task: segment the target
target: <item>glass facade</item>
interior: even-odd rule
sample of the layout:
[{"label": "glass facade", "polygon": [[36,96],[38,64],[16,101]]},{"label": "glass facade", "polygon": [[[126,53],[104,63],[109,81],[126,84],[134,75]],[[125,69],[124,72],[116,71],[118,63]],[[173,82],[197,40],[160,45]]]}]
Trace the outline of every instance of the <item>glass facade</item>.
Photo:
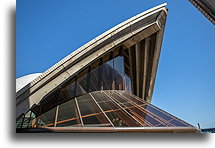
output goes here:
[{"label": "glass facade", "polygon": [[30,127],[34,128],[43,127],[102,127],[192,127],[191,125],[150,104],[135,96],[125,91],[117,90],[105,90],[101,91],[97,91],[86,94],[70,100],[37,117],[33,116],[33,112],[29,112],[24,116],[17,120],[17,128],[23,128]]},{"label": "glass facade", "polygon": [[106,54],[87,67],[85,68],[74,77],[71,78],[71,79],[61,86],[62,87],[49,95],[43,98],[39,104],[38,104],[41,109],[39,109],[37,115],[41,114],[64,102],[76,97],[90,92],[102,90],[124,90],[130,93],[131,91],[131,79],[129,76],[129,72],[128,67],[126,71],[125,66],[129,64],[125,61],[124,50],[117,49],[107,54]]},{"label": "glass facade", "polygon": [[106,54],[102,57],[82,70],[77,75],[66,82],[58,89],[42,99],[38,104],[33,106],[30,111],[24,114],[17,119],[17,128],[32,128],[55,127],[193,127],[185,122],[148,103],[142,99],[132,94],[132,90],[131,75],[128,57],[128,51],[118,49]]}]

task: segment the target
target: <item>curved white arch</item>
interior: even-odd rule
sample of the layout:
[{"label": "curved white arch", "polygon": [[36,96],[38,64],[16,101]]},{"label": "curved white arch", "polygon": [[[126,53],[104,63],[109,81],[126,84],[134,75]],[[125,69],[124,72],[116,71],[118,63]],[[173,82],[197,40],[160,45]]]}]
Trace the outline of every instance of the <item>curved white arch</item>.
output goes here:
[{"label": "curved white arch", "polygon": [[66,80],[75,75],[82,69],[86,67],[90,63],[109,51],[118,46],[121,45],[125,46],[129,48],[140,41],[156,33],[156,38],[153,49],[155,51],[152,63],[152,72],[150,76],[150,87],[147,93],[149,101],[151,100],[157,68],[160,52],[164,30],[167,13],[166,4],[167,3],[157,6],[135,16],[116,26],[92,40],[78,49],[56,64],[50,68],[41,75],[32,81],[16,93],[16,97],[17,115],[18,116],[22,113],[27,111],[33,104],[37,103],[45,96],[59,86]]},{"label": "curved white arch", "polygon": [[16,79],[16,92],[18,92],[20,90],[32,81],[41,75],[43,73],[33,73],[35,74],[31,74],[20,77]]}]

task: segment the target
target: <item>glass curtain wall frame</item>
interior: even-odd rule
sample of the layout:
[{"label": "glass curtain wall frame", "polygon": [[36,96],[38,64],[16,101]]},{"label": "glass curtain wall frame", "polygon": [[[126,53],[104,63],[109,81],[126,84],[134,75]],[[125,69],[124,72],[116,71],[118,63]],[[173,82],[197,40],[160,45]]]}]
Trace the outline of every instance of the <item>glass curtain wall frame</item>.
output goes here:
[{"label": "glass curtain wall frame", "polygon": [[[56,127],[174,127],[193,127],[193,126],[164,111],[151,104],[150,104],[135,96],[122,90],[105,90],[103,91],[97,91],[85,94],[74,99],[68,101],[37,117],[30,121],[28,117],[33,113],[28,112],[24,117],[17,121],[17,128],[33,128]],[[22,126],[19,125],[21,119]]]},{"label": "glass curtain wall frame", "polygon": [[129,73],[128,64],[128,60],[126,56],[124,56],[124,52],[128,53],[128,49],[124,49],[121,47],[119,47],[114,50],[106,54],[97,60],[81,71],[74,77],[73,77],[65,83],[58,89],[48,95],[42,99],[38,105],[38,106],[43,109],[38,109],[38,112],[36,112],[37,117],[38,116],[53,108],[62,103],[73,98],[77,97],[90,92],[102,90],[126,90],[127,92],[131,92],[131,79]]}]

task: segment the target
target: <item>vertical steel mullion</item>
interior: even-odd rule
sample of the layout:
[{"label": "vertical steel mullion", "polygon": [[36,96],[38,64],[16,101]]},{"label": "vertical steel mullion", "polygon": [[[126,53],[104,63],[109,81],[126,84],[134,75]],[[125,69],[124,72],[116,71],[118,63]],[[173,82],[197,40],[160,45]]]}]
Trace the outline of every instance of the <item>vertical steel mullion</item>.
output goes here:
[{"label": "vertical steel mullion", "polygon": [[136,84],[137,92],[137,96],[140,96],[140,61],[141,63],[140,58],[140,42],[139,42],[135,44],[135,55],[136,59],[135,57],[136,61]]},{"label": "vertical steel mullion", "polygon": [[135,55],[136,55],[135,51],[135,47],[134,45],[130,47],[129,50],[129,60],[130,68],[131,82],[132,93],[136,95],[137,94],[136,81],[136,64]]},{"label": "vertical steel mullion", "polygon": [[149,48],[150,44],[150,37],[149,37],[145,39],[145,43],[144,54],[144,61],[143,68],[144,66],[143,70],[144,68],[143,72],[144,70],[143,75],[144,75],[143,78],[143,84],[142,97],[145,101],[146,99],[146,83],[147,75],[148,61],[149,60],[148,57],[148,53],[150,46]]},{"label": "vertical steel mullion", "polygon": [[124,66],[123,70],[124,68],[123,75],[123,83],[122,90],[125,90],[126,85],[125,74],[125,68],[126,70],[125,66],[124,62],[125,64],[125,55],[124,50],[121,46],[122,49],[121,50],[122,54],[121,52],[123,59],[123,68]]},{"label": "vertical steel mullion", "polygon": [[[110,74],[111,81],[110,79],[111,82],[106,81],[108,82],[106,82],[107,84],[108,89],[111,90],[113,89],[113,85],[114,85],[115,88],[114,77],[113,75],[114,73],[114,57],[113,59],[114,55],[114,53],[115,52],[111,51],[109,56],[108,59],[109,57],[108,61],[109,61],[113,60],[113,64],[112,67],[113,65],[113,70],[112,71],[113,73]],[[113,84],[113,83],[114,83],[114,84]]]},{"label": "vertical steel mullion", "polygon": [[59,104],[56,108],[55,120],[54,127],[56,127],[57,123],[58,114],[59,108]]},{"label": "vertical steel mullion", "polygon": [[21,129],[25,118],[25,113],[21,123]]},{"label": "vertical steel mullion", "polygon": [[108,117],[100,106],[90,92],[89,94],[99,108],[101,110],[105,117],[106,117],[113,127],[114,127],[113,123],[111,121]]},{"label": "vertical steel mullion", "polygon": [[75,96],[76,98],[77,90],[77,74],[75,77]]},{"label": "vertical steel mullion", "polygon": [[90,86],[91,72],[91,66],[89,66],[88,69],[87,77],[86,86],[86,92],[87,92],[91,91],[89,90]]},{"label": "vertical steel mullion", "polygon": [[77,100],[77,98],[75,98],[75,101],[78,112],[81,123],[82,127],[84,127],[83,121],[81,115],[79,106]]},{"label": "vertical steel mullion", "polygon": [[113,55],[113,71],[112,75],[113,73],[112,78],[113,82],[112,83],[112,88],[111,86],[112,90],[115,90],[115,84],[116,86],[115,81],[115,72],[114,74],[115,70],[114,72],[115,68],[115,61],[114,52]]},{"label": "vertical steel mullion", "polygon": [[113,99],[112,98],[112,97],[106,94],[107,93],[103,91],[104,94],[109,98],[117,105],[124,111],[132,118],[142,126],[143,126],[141,123],[128,112],[123,108]]},{"label": "vertical steel mullion", "polygon": [[102,75],[103,71],[103,58],[100,58],[99,65],[100,69],[99,67],[98,78],[98,86],[99,90],[103,90],[103,73]]},{"label": "vertical steel mullion", "polygon": [[30,113],[30,119],[29,117],[27,128],[29,128],[29,124],[31,119],[32,111]]}]

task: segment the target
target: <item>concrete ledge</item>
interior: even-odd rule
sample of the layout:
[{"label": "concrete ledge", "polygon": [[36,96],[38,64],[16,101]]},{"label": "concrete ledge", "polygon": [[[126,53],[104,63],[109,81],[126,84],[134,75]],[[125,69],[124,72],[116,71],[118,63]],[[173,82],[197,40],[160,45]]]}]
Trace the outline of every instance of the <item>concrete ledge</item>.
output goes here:
[{"label": "concrete ledge", "polygon": [[190,127],[48,127],[44,128],[37,128],[21,129],[17,129],[16,132],[19,133],[59,133],[99,133],[198,133],[200,132],[198,129]]}]

